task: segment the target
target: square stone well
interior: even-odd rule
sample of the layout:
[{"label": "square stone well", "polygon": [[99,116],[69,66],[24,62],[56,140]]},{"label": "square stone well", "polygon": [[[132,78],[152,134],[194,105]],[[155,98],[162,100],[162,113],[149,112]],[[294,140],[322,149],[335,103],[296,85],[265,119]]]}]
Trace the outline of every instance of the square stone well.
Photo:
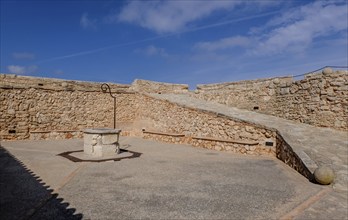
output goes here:
[{"label": "square stone well", "polygon": [[114,156],[120,152],[119,141],[119,136],[121,131],[120,129],[102,128],[94,128],[92,129],[85,129],[84,132],[84,153],[91,156],[96,157]]}]

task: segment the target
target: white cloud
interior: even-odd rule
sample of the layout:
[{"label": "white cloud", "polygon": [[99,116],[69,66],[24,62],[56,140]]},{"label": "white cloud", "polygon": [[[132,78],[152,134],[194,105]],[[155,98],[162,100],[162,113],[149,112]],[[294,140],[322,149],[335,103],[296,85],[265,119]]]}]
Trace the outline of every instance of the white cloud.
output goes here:
[{"label": "white cloud", "polygon": [[300,52],[306,49],[312,43],[315,38],[331,35],[347,29],[348,23],[347,5],[338,5],[327,2],[318,1],[301,7],[286,13],[281,17],[271,20],[266,26],[274,27],[269,33],[265,34],[259,38],[259,45],[251,52],[254,54],[275,54],[287,51],[291,51]]},{"label": "white cloud", "polygon": [[35,59],[35,54],[26,52],[14,52],[13,54],[12,52],[12,56],[14,59],[21,60],[31,60]]},{"label": "white cloud", "polygon": [[194,45],[194,48],[197,49],[203,50],[210,51],[220,50],[227,49],[240,46],[241,47],[245,47],[249,45],[250,45],[251,41],[248,37],[238,36],[234,36],[232,37],[224,38],[216,41],[204,42],[199,42]]},{"label": "white cloud", "polygon": [[[251,28],[249,34],[245,36],[233,36],[212,41],[203,42],[199,42],[194,45],[194,49],[199,49],[207,51],[214,51],[232,48],[237,46],[246,48],[249,55],[271,55],[289,52],[295,52],[299,54],[305,52],[307,48],[318,42],[318,38],[328,36],[331,38],[325,42],[340,43],[344,37],[346,41],[346,32],[348,24],[348,17],[347,4],[337,4],[337,2],[330,2],[318,1],[303,6],[291,9],[280,16],[272,19],[263,26],[259,28]],[[338,34],[343,36],[335,36],[335,40],[331,36]]]},{"label": "white cloud", "polygon": [[7,67],[8,71],[13,74],[17,74],[21,75],[24,74],[28,74],[36,72],[38,68],[36,65],[28,66],[11,65],[10,65],[8,66]]},{"label": "white cloud", "polygon": [[145,48],[136,50],[135,52],[144,54],[148,56],[156,56],[167,57],[169,56],[167,52],[166,52],[164,48],[154,47],[156,46],[151,45]]},{"label": "white cloud", "polygon": [[10,64],[7,68],[10,73],[17,74],[24,74],[25,72],[25,67],[21,66],[11,65]]},{"label": "white cloud", "polygon": [[84,13],[81,17],[80,22],[80,24],[83,28],[88,29],[96,29],[96,22],[98,22],[94,19],[89,19],[88,17],[88,13]]},{"label": "white cloud", "polygon": [[193,21],[209,15],[214,11],[232,9],[235,5],[243,3],[240,1],[188,1],[131,1],[123,8],[118,16],[118,20],[138,24],[143,27],[160,32],[175,32],[184,28],[189,23]]}]

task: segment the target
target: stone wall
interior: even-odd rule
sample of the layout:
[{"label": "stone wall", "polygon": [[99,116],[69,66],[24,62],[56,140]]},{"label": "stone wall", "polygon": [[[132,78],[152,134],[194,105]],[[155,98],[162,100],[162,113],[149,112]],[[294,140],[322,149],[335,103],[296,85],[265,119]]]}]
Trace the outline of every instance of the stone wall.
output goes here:
[{"label": "stone wall", "polygon": [[288,119],[321,127],[329,127],[341,130],[348,130],[348,71],[339,71],[333,72],[327,69],[321,73],[310,74],[305,76],[304,80],[295,81],[288,84],[280,84],[280,88],[276,95],[276,103],[274,115]]},{"label": "stone wall", "polygon": [[286,142],[279,132],[277,132],[276,137],[276,157],[295,170],[304,176],[311,181],[314,181],[313,175],[312,173],[300,158],[293,150],[290,145]]},{"label": "stone wall", "polygon": [[[79,138],[83,135],[82,131],[87,128],[100,127],[113,127],[113,98],[108,94],[101,91],[101,83],[75,82],[60,80],[7,75],[0,75],[2,79],[0,86],[0,109],[2,113],[0,117],[0,138],[5,140],[18,139],[58,139]],[[126,85],[110,84],[112,91],[117,93],[117,127],[123,130],[122,135],[142,136],[175,143],[186,143],[211,149],[237,152],[247,154],[268,154],[275,155],[275,132],[268,129],[211,112],[205,112],[198,109],[191,109],[143,94],[135,92]],[[181,133],[184,137],[184,142],[177,137],[173,139],[163,134],[156,138],[156,134],[145,135],[141,132],[143,128],[162,132]],[[273,146],[265,146],[266,141],[272,142]],[[160,91],[170,92],[169,89]]]},{"label": "stone wall", "polygon": [[135,91],[141,92],[154,93],[187,93],[189,88],[187,84],[175,84],[158,82],[143,80],[136,79],[132,84],[131,89]]},{"label": "stone wall", "polygon": [[[165,142],[186,144],[221,151],[225,151],[243,154],[264,155],[276,156],[310,179],[311,174],[296,154],[276,130],[213,112],[194,108],[190,108],[155,97],[150,94],[135,92],[128,85],[110,84],[112,90],[117,97],[117,128],[122,129],[122,135],[140,136],[146,138]],[[0,75],[0,140],[45,139],[58,139],[81,138],[83,129],[97,127],[113,127],[113,98],[108,94],[103,93],[100,88],[102,83],[76,82],[9,75]],[[274,79],[261,81],[259,85],[278,85],[285,90],[287,94],[295,93],[293,86],[297,84],[288,83],[288,78],[278,81]],[[345,79],[346,75],[339,73],[335,81],[324,82],[331,87],[337,86],[338,89],[329,90],[324,94],[328,100],[332,96],[330,91],[345,93],[341,86]],[[316,77],[310,76],[307,81],[315,83]],[[275,90],[276,94],[281,91]]]},{"label": "stone wall", "polygon": [[[144,105],[139,112],[138,116],[140,120],[147,121],[147,127],[143,127],[150,130],[158,131],[159,135],[146,133],[143,137],[173,143],[185,143],[201,147],[223,151],[231,151],[236,153],[249,154],[262,154],[275,155],[276,136],[275,131],[253,124],[235,119],[222,115],[197,109],[185,107],[163,100],[154,98],[149,95],[141,95],[143,96],[139,101]],[[272,143],[272,146],[266,146],[266,142]],[[146,106],[156,106],[156,108],[146,108]],[[184,137],[179,137],[181,133]],[[169,133],[167,135],[162,133]]]},{"label": "stone wall", "polygon": [[276,106],[276,97],[277,89],[278,85],[288,83],[292,81],[292,77],[283,77],[281,78],[274,78],[254,80],[250,80],[235,82],[214,84],[198,85],[196,90],[194,96],[195,97],[202,99],[232,106],[239,108],[250,110],[256,110],[260,112],[273,114]]},{"label": "stone wall", "polygon": [[317,126],[325,127],[329,127],[341,130],[348,130],[348,71],[336,71],[334,72],[330,69],[324,69],[323,72],[306,75],[303,80],[294,81],[292,77],[286,77],[228,83],[204,85],[199,85],[195,93],[191,93],[192,96],[209,101],[213,101],[235,107],[264,113]]},{"label": "stone wall", "polygon": [[[11,75],[0,75],[1,79],[0,88],[0,139],[38,139],[55,138],[53,139],[65,138],[80,137],[82,129],[94,127],[113,127],[113,98],[108,94],[101,92],[100,83],[78,82],[50,79],[27,77]],[[132,121],[135,117],[136,111],[134,107],[136,104],[136,95],[127,91],[128,85],[110,84],[113,91],[117,91],[117,120],[122,124],[126,124]]]}]

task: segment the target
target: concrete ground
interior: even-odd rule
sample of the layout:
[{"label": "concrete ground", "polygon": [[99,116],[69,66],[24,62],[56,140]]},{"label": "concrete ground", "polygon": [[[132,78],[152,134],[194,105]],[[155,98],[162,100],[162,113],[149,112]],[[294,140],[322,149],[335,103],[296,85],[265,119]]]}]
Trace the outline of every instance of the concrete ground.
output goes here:
[{"label": "concrete ground", "polygon": [[291,146],[294,151],[306,165],[309,170],[313,173],[316,168],[321,165],[325,165],[331,167],[334,171],[336,176],[333,185],[334,190],[339,191],[347,195],[348,193],[348,132],[327,128],[321,128],[269,115],[259,113],[254,111],[250,111],[199,99],[191,97],[186,94],[151,94],[154,98],[163,99],[184,106],[213,112],[241,120],[278,130],[286,142]]},{"label": "concrete ground", "polygon": [[269,157],[246,156],[208,150],[185,145],[164,144],[138,138],[125,137],[121,138],[121,148],[141,153],[140,157],[117,161],[95,162],[73,162],[57,154],[84,149],[82,140],[28,141],[1,142],[0,153],[0,213],[1,219],[137,219],[143,218],[152,219],[348,219],[347,207],[347,194],[337,194],[331,187],[312,184],[305,178],[279,160]]}]

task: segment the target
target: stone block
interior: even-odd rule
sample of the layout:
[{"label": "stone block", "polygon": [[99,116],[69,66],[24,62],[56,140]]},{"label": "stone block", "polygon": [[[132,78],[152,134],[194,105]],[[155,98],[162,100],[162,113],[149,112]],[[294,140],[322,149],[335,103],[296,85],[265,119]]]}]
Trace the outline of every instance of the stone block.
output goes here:
[{"label": "stone block", "polygon": [[94,151],[92,155],[92,156],[97,157],[114,156],[115,156],[115,154],[119,153],[119,148],[118,144],[111,144],[109,145],[95,145],[94,147]]},{"label": "stone block", "polygon": [[102,137],[102,144],[105,145],[117,143],[119,138],[119,135],[111,134],[103,134]]},{"label": "stone block", "polygon": [[323,74],[326,75],[334,73],[333,72],[333,70],[331,68],[327,67],[328,68],[324,68],[322,71]]},{"label": "stone block", "polygon": [[289,87],[285,87],[287,88],[281,88],[280,93],[282,95],[284,95],[289,94],[290,90],[289,91]]},{"label": "stone block", "polygon": [[84,134],[84,152],[87,154],[92,154],[93,152],[92,144],[93,140],[93,136],[95,135],[91,134]]},{"label": "stone block", "polygon": [[335,177],[334,171],[329,167],[327,166],[319,166],[314,172],[314,176],[316,181],[321,184],[326,185],[332,183]]}]

